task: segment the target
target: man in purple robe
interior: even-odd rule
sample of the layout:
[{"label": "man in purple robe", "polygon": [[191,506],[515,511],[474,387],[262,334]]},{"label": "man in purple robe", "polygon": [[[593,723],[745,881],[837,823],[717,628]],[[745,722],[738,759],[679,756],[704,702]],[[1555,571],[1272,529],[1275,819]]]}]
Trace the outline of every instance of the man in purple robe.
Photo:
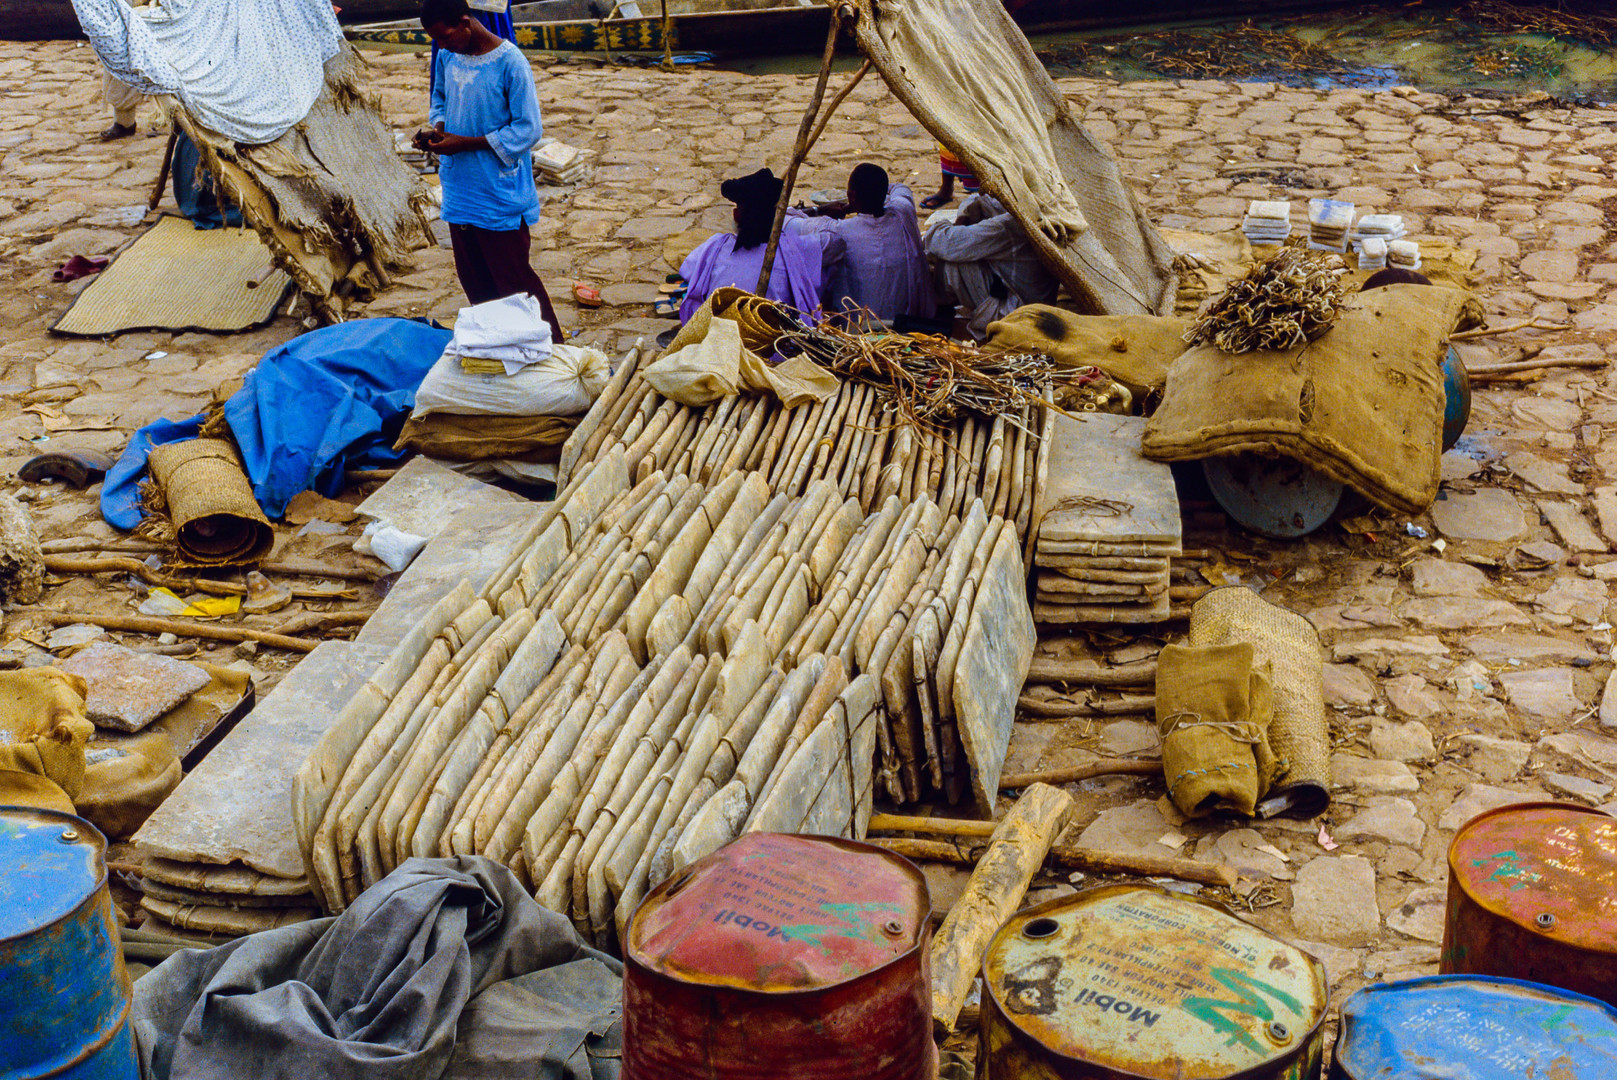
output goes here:
[{"label": "man in purple robe", "polygon": [[[715,235],[698,246],[681,265],[680,273],[689,287],[679,312],[682,323],[690,318],[715,290],[729,285],[752,293],[756,288],[783,183],[767,167],[745,177],[725,180],[720,193],[735,205],[734,216],[738,231]],[[843,241],[832,235],[802,235],[783,229],[765,296],[810,315],[823,306],[828,267],[834,267],[842,255]]]},{"label": "man in purple robe", "polygon": [[936,300],[918,226],[914,194],[905,184],[890,184],[886,171],[867,161],[853,168],[847,185],[845,202],[822,206],[818,211],[790,208],[785,228],[802,235],[833,235],[846,246],[841,261],[831,269],[827,289],[827,309],[836,316],[858,306],[886,323],[903,314],[928,320],[935,315]]}]

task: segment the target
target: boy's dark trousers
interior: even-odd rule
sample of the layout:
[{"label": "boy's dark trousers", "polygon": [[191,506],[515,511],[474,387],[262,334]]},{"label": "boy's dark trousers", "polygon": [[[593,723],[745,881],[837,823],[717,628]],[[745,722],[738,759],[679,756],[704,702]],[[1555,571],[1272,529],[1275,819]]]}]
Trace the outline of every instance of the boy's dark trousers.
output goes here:
[{"label": "boy's dark trousers", "polygon": [[546,322],[550,325],[553,342],[560,344],[566,340],[545,287],[529,261],[531,238],[526,224],[514,230],[496,231],[469,225],[451,224],[450,232],[457,275],[470,303],[474,305],[523,293],[531,294],[538,300]]}]

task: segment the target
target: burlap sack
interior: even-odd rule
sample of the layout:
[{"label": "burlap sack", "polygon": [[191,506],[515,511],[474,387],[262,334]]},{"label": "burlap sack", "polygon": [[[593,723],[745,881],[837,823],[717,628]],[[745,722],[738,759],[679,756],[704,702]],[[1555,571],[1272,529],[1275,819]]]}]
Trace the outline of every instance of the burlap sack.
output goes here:
[{"label": "burlap sack", "polygon": [[1169,365],[1189,348],[1183,338],[1192,320],[1147,315],[1085,316],[1047,305],[1026,305],[988,326],[988,348],[1040,352],[1050,357],[1058,368],[1097,367],[1128,388],[1138,402],[1152,391],[1161,392],[1166,384]]},{"label": "burlap sack", "polygon": [[182,780],[182,765],[170,736],[166,732],[150,730],[130,738],[120,740],[115,747],[101,747],[89,751],[82,789],[74,801],[78,813],[92,823],[110,840],[122,839],[132,835]]},{"label": "burlap sack", "polygon": [[1188,350],[1170,365],[1164,398],[1146,427],[1141,449],[1148,458],[1165,461],[1197,460],[1218,455],[1250,453],[1291,458],[1360,492],[1373,503],[1396,513],[1419,514],[1434,501],[1440,479],[1441,436],[1445,407],[1443,364],[1450,333],[1477,322],[1482,310],[1470,293],[1436,286],[1398,285],[1348,297],[1333,328],[1314,342],[1287,352],[1256,351],[1233,357],[1208,344]]},{"label": "burlap sack", "polygon": [[1255,665],[1253,647],[1248,643],[1205,646],[1166,645],[1159,655],[1156,685],[1156,714],[1163,745],[1164,772],[1169,794],[1184,815],[1194,817],[1222,811],[1251,816],[1271,783],[1275,763],[1267,738],[1274,703],[1266,665]]},{"label": "burlap sack", "polygon": [[686,405],[701,407],[745,390],[772,392],[788,408],[826,399],[837,391],[837,377],[802,356],[774,365],[767,364],[753,347],[771,354],[780,331],[774,327],[769,302],[747,303],[757,299],[734,289],[717,290],[681,330],[661,357],[642,372],[641,377],[662,395]]},{"label": "burlap sack", "polygon": [[1213,589],[1193,605],[1189,625],[1189,645],[1202,646],[1248,643],[1252,646],[1255,667],[1269,669],[1273,690],[1273,716],[1267,739],[1277,760],[1275,780],[1267,801],[1282,800],[1272,811],[1305,818],[1318,815],[1329,805],[1330,742],[1323,697],[1323,655],[1315,629],[1304,616],[1270,603],[1251,590],[1237,585]]},{"label": "burlap sack", "polygon": [[559,460],[562,446],[582,417],[528,416],[515,417],[465,416],[448,413],[434,413],[420,418],[412,417],[406,421],[394,449],[409,449],[432,457],[456,461],[475,461],[491,459],[517,460],[530,463],[553,463]]},{"label": "burlap sack", "polygon": [[153,449],[146,460],[152,478],[162,492],[180,560],[198,566],[246,565],[258,562],[270,553],[274,539],[273,529],[257,503],[237,452],[229,440],[204,438],[171,443]]},{"label": "burlap sack", "polygon": [[53,782],[71,800],[80,793],[85,773],[85,747],[95,728],[85,716],[87,686],[82,678],[48,667],[0,672],[0,771],[34,774]]}]

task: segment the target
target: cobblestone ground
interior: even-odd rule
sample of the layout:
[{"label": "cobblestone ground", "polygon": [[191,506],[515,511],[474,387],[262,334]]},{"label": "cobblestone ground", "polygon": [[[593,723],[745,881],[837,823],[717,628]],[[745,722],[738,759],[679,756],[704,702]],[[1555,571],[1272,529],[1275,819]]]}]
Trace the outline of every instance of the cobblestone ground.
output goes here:
[{"label": "cobblestone ground", "polygon": [[[1337,791],[1324,825],[1338,847],[1327,852],[1315,823],[1266,822],[1247,829],[1176,821],[1144,780],[1091,781],[1078,788],[1084,841],[1162,855],[1168,848],[1237,864],[1247,876],[1239,892],[1263,924],[1318,946],[1339,994],[1368,980],[1434,972],[1441,933],[1446,848],[1458,823],[1486,807],[1555,796],[1606,806],[1617,771],[1617,698],[1600,708],[1613,647],[1608,583],[1617,576],[1617,443],[1602,436],[1617,420],[1617,381],[1605,372],[1560,369],[1533,383],[1478,388],[1465,454],[1448,455],[1443,495],[1431,515],[1353,536],[1335,529],[1292,545],[1256,541],[1203,511],[1192,515],[1193,543],[1216,548],[1224,565],[1314,621],[1325,643]],[[1496,325],[1538,315],[1571,329],[1506,335],[1467,348],[1472,362],[1537,343],[1547,356],[1604,357],[1617,339],[1617,238],[1611,232],[1617,111],[1562,108],[1547,100],[1457,100],[1414,91],[1308,91],[1253,84],[1063,82],[1093,132],[1113,145],[1150,213],[1164,225],[1213,232],[1235,228],[1248,198],[1334,194],[1368,209],[1402,212],[1415,238],[1441,238],[1476,251],[1477,288]],[[125,211],[145,204],[163,146],[150,108],[140,137],[104,146],[93,139],[105,122],[92,53],[81,45],[0,45],[6,107],[0,119],[0,378],[0,469],[9,471],[50,442],[116,450],[139,424],[196,412],[216,386],[301,329],[291,319],[239,336],[132,334],[91,342],[48,334],[78,286],[51,284],[50,271],[71,255],[110,253],[136,235]],[[557,63],[537,68],[548,133],[598,153],[591,182],[547,201],[536,260],[568,324],[614,346],[668,327],[649,311],[670,239],[727,223],[717,181],[761,164],[783,167],[809,89],[809,79],[693,70],[670,74]],[[855,90],[804,172],[803,190],[840,187],[852,162],[871,156],[924,193],[937,180],[933,142],[874,77]],[[1153,746],[1155,733],[1138,719],[1097,726],[1026,724],[1012,750],[1017,767],[1050,766]],[[447,250],[433,249],[366,313],[451,316],[461,301]],[[394,126],[408,131],[424,119],[424,59],[411,54],[372,54],[375,87]],[[103,535],[90,494],[29,493],[44,536]],[[58,587],[47,603],[125,608],[127,587]],[[607,307],[580,314],[565,296],[574,277],[603,285]],[[1155,649],[1116,638],[1118,659]]]}]

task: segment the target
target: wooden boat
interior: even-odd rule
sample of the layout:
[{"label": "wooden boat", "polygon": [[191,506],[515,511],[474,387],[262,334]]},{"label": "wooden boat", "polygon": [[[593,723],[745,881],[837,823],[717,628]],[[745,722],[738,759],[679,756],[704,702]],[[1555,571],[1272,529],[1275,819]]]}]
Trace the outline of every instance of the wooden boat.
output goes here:
[{"label": "wooden boat", "polygon": [[[710,53],[722,56],[818,53],[828,27],[829,7],[818,0],[666,0],[671,49],[685,53]],[[517,45],[525,49],[550,52],[663,51],[663,0],[542,0],[512,6]],[[1243,16],[1272,16],[1347,7],[1345,0],[1139,0],[1003,0],[1016,22],[1029,34],[1087,30],[1175,21],[1204,21]],[[428,48],[431,41],[414,18],[355,26],[347,32],[354,42]]]}]

